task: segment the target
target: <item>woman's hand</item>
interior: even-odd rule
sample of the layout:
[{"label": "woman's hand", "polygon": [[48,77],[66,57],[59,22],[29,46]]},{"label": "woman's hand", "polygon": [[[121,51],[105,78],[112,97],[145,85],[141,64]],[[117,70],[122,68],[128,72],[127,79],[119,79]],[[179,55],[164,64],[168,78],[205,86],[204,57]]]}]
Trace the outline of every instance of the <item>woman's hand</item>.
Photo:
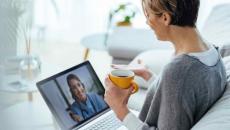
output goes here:
[{"label": "woman's hand", "polygon": [[75,114],[71,111],[70,110],[69,114],[74,121],[79,122],[81,121],[81,117],[79,115]]},{"label": "woman's hand", "polygon": [[116,64],[111,65],[112,68],[117,69],[126,69],[131,70],[137,75],[141,77],[147,81],[153,76],[151,72],[148,68],[143,62],[142,60],[138,60],[137,64],[121,65],[114,65]]},{"label": "woman's hand", "polygon": [[115,113],[120,120],[123,121],[124,118],[129,112],[127,105],[129,98],[132,93],[133,89],[133,86],[132,86],[128,89],[122,89],[113,84],[111,80],[110,80],[108,76],[107,76],[105,80],[106,89],[104,97],[105,97],[105,100],[110,107]]}]

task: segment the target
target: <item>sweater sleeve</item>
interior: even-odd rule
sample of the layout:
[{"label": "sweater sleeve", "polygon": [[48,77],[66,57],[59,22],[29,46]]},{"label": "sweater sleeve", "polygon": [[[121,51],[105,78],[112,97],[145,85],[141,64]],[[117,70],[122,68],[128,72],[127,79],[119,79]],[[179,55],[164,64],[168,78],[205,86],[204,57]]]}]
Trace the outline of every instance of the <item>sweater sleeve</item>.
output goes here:
[{"label": "sweater sleeve", "polygon": [[[191,127],[191,122],[189,118],[188,114],[185,109],[186,109],[184,104],[183,106],[184,99],[182,100],[183,93],[182,89],[185,81],[185,74],[188,72],[182,71],[181,70],[177,68],[179,67],[173,68],[170,67],[169,69],[165,71],[159,84],[159,89],[152,100],[147,102],[151,102],[151,106],[147,112],[148,113],[146,119],[142,121],[131,113],[130,113],[124,118],[123,122],[126,127],[131,130],[189,130]],[[151,121],[155,119],[157,119],[157,123],[154,123]],[[159,108],[158,111],[154,109]],[[157,108],[156,105],[160,105]]]}]

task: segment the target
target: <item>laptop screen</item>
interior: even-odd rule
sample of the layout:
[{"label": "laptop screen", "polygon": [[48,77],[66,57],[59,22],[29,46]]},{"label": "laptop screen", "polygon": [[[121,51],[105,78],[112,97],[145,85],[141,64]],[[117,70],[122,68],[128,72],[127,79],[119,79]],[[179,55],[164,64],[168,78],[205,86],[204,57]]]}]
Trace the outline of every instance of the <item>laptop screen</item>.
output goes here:
[{"label": "laptop screen", "polygon": [[38,88],[48,106],[58,122],[58,123],[62,129],[72,129],[81,125],[90,120],[91,118],[96,117],[101,113],[109,109],[108,105],[104,102],[104,92],[105,92],[104,88],[92,67],[90,63],[87,61],[85,62],[48,78],[37,83]]}]

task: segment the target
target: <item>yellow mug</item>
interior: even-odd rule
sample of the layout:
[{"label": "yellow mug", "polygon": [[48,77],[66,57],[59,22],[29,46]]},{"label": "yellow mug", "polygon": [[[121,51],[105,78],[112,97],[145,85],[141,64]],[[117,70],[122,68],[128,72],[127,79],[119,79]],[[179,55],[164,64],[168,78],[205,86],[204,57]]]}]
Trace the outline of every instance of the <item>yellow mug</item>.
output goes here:
[{"label": "yellow mug", "polygon": [[132,83],[134,85],[134,89],[133,89],[132,93],[136,93],[137,92],[139,88],[137,84],[134,80],[134,76],[135,76],[134,72],[130,70],[124,70],[119,69],[111,71],[111,73],[109,75],[110,80],[117,86],[123,89],[127,89],[131,87]]}]

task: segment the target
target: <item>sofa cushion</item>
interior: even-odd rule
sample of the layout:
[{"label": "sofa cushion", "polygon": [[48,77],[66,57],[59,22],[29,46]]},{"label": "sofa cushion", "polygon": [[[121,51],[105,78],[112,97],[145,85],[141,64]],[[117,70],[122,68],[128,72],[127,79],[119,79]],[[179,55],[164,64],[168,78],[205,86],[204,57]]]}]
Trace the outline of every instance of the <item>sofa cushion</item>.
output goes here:
[{"label": "sofa cushion", "polygon": [[223,3],[225,4],[220,4],[214,7],[213,8],[207,18],[204,24],[204,25],[201,30],[200,29],[203,38],[209,42],[214,44],[217,45],[222,45],[228,43],[230,43],[230,37],[229,39],[230,33],[230,23],[229,25],[230,17],[230,4],[228,3]]}]

